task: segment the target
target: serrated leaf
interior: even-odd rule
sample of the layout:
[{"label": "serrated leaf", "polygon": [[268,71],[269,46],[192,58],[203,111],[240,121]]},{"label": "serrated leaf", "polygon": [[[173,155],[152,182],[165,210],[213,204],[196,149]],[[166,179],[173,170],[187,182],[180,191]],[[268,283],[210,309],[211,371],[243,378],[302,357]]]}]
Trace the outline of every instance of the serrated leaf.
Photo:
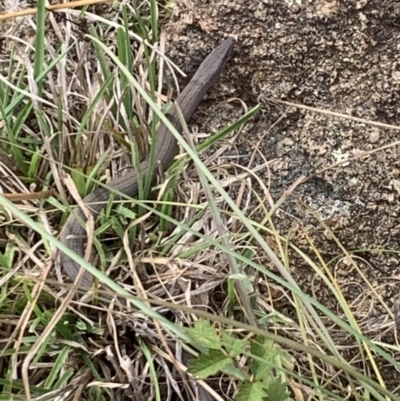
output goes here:
[{"label": "serrated leaf", "polygon": [[194,341],[203,346],[209,349],[221,350],[221,340],[216,331],[209,321],[201,319],[195,322],[194,328],[189,328],[185,331],[191,336]]},{"label": "serrated leaf", "polygon": [[239,339],[235,338],[232,334],[226,332],[222,332],[222,344],[224,347],[228,352],[229,356],[234,357],[245,352],[247,347],[249,343],[249,339]]},{"label": "serrated leaf", "polygon": [[284,401],[288,398],[289,394],[287,390],[287,384],[283,382],[282,383],[280,378],[275,378],[271,380],[270,380],[267,391],[269,401]]},{"label": "serrated leaf", "polygon": [[252,354],[259,357],[263,359],[270,359],[272,360],[278,354],[278,350],[275,346],[274,342],[269,340],[262,336],[257,336],[252,343],[251,350]]},{"label": "serrated leaf", "polygon": [[243,371],[232,364],[222,370],[222,372],[230,377],[233,377],[241,381],[243,381],[247,379],[248,377]]},{"label": "serrated leaf", "polygon": [[252,382],[246,381],[241,385],[238,393],[235,398],[235,401],[263,401],[267,395],[266,391],[265,391],[263,383],[259,382]]},{"label": "serrated leaf", "polygon": [[251,353],[253,357],[250,367],[251,372],[257,380],[265,380],[269,375],[272,367],[275,365],[274,360],[278,353],[278,349],[272,341],[268,340],[264,337],[258,337],[252,342],[251,349]]},{"label": "serrated leaf", "polygon": [[232,364],[232,360],[224,355],[221,351],[215,350],[210,350],[209,354],[202,354],[191,362],[189,367],[188,372],[197,376],[204,379],[221,371],[225,369]]}]

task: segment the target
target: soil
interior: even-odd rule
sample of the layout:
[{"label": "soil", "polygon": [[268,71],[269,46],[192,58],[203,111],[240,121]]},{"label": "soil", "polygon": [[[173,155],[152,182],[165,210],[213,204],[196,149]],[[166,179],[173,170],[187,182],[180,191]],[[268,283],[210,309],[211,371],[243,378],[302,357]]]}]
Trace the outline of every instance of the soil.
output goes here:
[{"label": "soil", "polygon": [[[292,241],[321,266],[308,238],[309,236],[329,267],[334,279],[357,319],[364,334],[373,339],[393,344],[395,327],[391,310],[400,288],[399,244],[400,240],[399,196],[400,190],[399,129],[387,129],[367,123],[373,121],[398,126],[400,122],[400,1],[285,1],[267,0],[259,1],[197,0],[190,3],[181,1],[168,28],[168,36],[171,40],[170,55],[187,73],[194,71],[205,49],[209,50],[227,36],[234,36],[237,40],[235,53],[211,97],[225,99],[231,96],[239,98],[252,108],[262,96],[268,99],[263,113],[249,123],[236,141],[235,161],[246,166],[255,150],[259,152],[252,164],[253,168],[266,159],[272,162],[269,169],[259,173],[275,203],[303,174],[308,179],[294,190],[275,217],[274,223],[282,234],[290,233]],[[330,290],[303,259],[293,254],[290,260],[291,273],[301,288],[337,314],[343,314]],[[242,113],[239,103],[231,103],[215,116],[205,101],[194,122],[200,125],[200,131],[209,132],[217,129],[222,116]],[[288,101],[322,110],[327,110],[366,120],[361,122],[271,102],[271,99]],[[384,378],[389,388],[397,388],[400,378],[398,370],[388,368]],[[345,257],[344,250],[353,256],[353,264]],[[349,161],[335,168],[334,163],[349,159]]]}]

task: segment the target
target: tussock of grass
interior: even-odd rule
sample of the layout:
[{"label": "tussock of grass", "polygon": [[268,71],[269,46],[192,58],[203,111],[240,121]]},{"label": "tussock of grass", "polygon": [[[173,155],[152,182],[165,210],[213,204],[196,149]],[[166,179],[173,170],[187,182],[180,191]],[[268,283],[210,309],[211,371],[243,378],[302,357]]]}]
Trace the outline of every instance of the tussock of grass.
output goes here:
[{"label": "tussock of grass", "polygon": [[[26,43],[10,39],[9,69],[0,79],[1,146],[0,167],[3,175],[1,205],[0,300],[1,360],[0,386],[6,399],[131,399],[142,395],[146,399],[166,400],[166,394],[175,392],[183,399],[195,399],[196,391],[206,391],[221,400],[224,394],[237,399],[300,399],[399,399],[387,389],[379,369],[386,364],[399,368],[394,347],[380,341],[379,333],[391,328],[387,318],[371,327],[345,299],[331,269],[334,260],[325,260],[300,223],[286,236],[275,229],[274,220],[291,189],[275,203],[258,172],[270,169],[271,160],[255,168],[240,166],[226,154],[232,145],[224,140],[229,135],[239,135],[244,124],[261,109],[244,109],[241,117],[201,142],[186,130],[178,139],[186,155],[180,156],[152,193],[149,182],[143,183],[139,199],[108,204],[89,233],[97,253],[96,267],[78,258],[81,264],[116,293],[131,299],[126,307],[107,300],[99,287],[88,295],[63,282],[63,273],[55,261],[56,250],[63,247],[56,238],[75,201],[120,172],[136,164],[149,150],[147,138],[155,134],[157,120],[163,117],[159,110],[167,99],[162,88],[166,66],[169,74],[174,67],[163,55],[165,38],[158,34],[156,3],[143,4],[140,10],[129,5],[106,8],[107,17],[88,12],[70,11],[61,19],[56,15],[45,17],[43,2],[39,2],[35,49]],[[337,299],[337,311],[328,310],[322,301],[304,293],[294,279],[291,270],[299,257],[325,284],[328,296]],[[189,385],[185,367],[189,362],[181,347],[200,358],[192,360],[190,372],[200,377],[197,388]],[[305,236],[314,254],[307,254],[295,245],[294,231]],[[341,255],[357,270],[357,258],[338,242]],[[52,37],[49,22],[56,22],[60,30]],[[233,110],[227,103],[220,110]],[[134,29],[146,40],[139,41]],[[373,285],[366,283],[374,297]],[[321,228],[328,229],[320,218]]]}]

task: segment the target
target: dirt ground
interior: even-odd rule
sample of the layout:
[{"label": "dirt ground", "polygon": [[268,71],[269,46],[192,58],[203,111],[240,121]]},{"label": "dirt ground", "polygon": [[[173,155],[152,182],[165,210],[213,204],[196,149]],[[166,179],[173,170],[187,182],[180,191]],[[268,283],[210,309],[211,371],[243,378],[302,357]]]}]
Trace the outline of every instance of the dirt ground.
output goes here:
[{"label": "dirt ground", "polygon": [[[275,222],[283,234],[292,230],[293,242],[317,260],[306,239],[305,233],[309,234],[326,261],[330,263],[332,272],[365,334],[371,338],[394,344],[394,322],[390,310],[399,292],[400,269],[398,256],[400,236],[399,197],[400,188],[399,131],[374,126],[369,124],[269,102],[261,116],[247,125],[236,144],[235,161],[246,166],[257,145],[259,153],[252,167],[263,161],[262,155],[272,163],[270,173],[266,170],[258,175],[263,179],[275,201],[302,175],[311,178],[297,188],[276,216]],[[197,49],[210,48],[229,35],[237,37],[236,51],[212,97],[240,97],[250,107],[255,105],[260,95],[392,125],[400,125],[399,91],[400,87],[400,2],[380,0],[370,1],[240,1],[207,1],[197,0],[190,3],[182,1],[168,29],[172,44],[170,54],[185,71],[192,72]],[[315,274],[301,259],[294,257],[291,261],[291,271],[301,288],[334,311],[338,310],[336,301],[323,283],[316,279]],[[206,101],[195,122],[202,124],[199,129],[207,132],[217,128],[222,115],[210,115]],[[349,264],[332,236],[317,220],[314,213],[326,224],[347,251],[354,251],[361,274]],[[388,367],[385,379],[390,387],[397,388],[400,378],[399,373]],[[344,159],[360,156],[366,156],[320,173],[316,173]],[[235,103],[231,103],[225,113],[235,116]],[[181,56],[189,53],[193,58]]]}]

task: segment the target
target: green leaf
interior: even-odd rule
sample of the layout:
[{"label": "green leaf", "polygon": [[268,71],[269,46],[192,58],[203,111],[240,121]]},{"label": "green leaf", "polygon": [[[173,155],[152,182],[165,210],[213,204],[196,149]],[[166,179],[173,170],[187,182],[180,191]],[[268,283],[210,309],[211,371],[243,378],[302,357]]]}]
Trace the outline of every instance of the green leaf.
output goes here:
[{"label": "green leaf", "polygon": [[272,341],[270,341],[263,337],[257,337],[252,344],[251,348],[251,352],[253,359],[250,365],[250,370],[257,380],[264,380],[270,375],[270,370],[274,367],[275,363],[274,362],[275,358],[278,354],[278,350]]},{"label": "green leaf", "polygon": [[130,208],[126,207],[122,205],[119,205],[118,209],[117,207],[117,212],[119,216],[121,215],[132,220],[133,220],[137,218],[137,214]]},{"label": "green leaf", "polygon": [[275,378],[270,381],[267,391],[268,395],[268,400],[271,401],[284,401],[288,398],[289,394],[287,390],[287,384],[283,382],[282,383],[280,378]]},{"label": "green leaf", "polygon": [[229,356],[233,358],[240,354],[244,353],[246,351],[246,347],[250,344],[249,343],[248,339],[238,339],[232,334],[228,332],[224,331],[222,334],[222,343],[224,347],[228,352]]},{"label": "green leaf", "polygon": [[82,321],[83,320],[78,320],[76,323],[76,327],[78,330],[86,332],[87,330],[87,326],[86,322]]},{"label": "green leaf", "polygon": [[248,379],[249,377],[249,375],[245,372],[232,364],[222,370],[222,372],[230,377],[233,377],[241,381],[244,381]]},{"label": "green leaf", "polygon": [[236,397],[235,396],[235,401],[263,401],[267,395],[262,382],[254,382],[246,381],[241,385],[238,393]]},{"label": "green leaf", "polygon": [[236,273],[238,274],[233,274],[229,275],[228,280],[234,280],[239,281],[244,284],[243,285],[246,292],[248,294],[254,293],[254,287],[251,280],[250,279],[246,274],[242,273]]},{"label": "green leaf", "polygon": [[208,355],[202,354],[191,362],[188,372],[197,375],[199,378],[204,379],[219,372],[227,367],[232,364],[232,360],[224,355],[222,352],[215,350],[211,350]]},{"label": "green leaf", "polygon": [[200,319],[195,323],[194,328],[188,328],[187,332],[192,338],[196,342],[200,345],[205,347],[209,349],[213,349],[220,350],[222,345],[221,340],[216,331],[209,321]]},{"label": "green leaf", "polygon": [[51,389],[54,383],[57,379],[59,375],[63,370],[67,362],[67,361],[71,348],[67,346],[62,349],[57,358],[50,372],[45,381],[44,386],[45,389]]}]

